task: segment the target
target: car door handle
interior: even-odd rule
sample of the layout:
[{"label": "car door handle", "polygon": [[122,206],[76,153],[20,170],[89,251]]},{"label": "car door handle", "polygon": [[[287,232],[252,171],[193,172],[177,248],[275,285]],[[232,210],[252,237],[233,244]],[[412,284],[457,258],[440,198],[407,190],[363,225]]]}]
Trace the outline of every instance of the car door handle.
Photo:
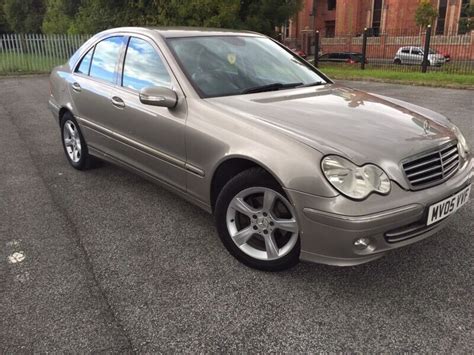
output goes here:
[{"label": "car door handle", "polygon": [[82,89],[79,83],[75,82],[71,85],[73,90],[77,92],[81,92],[82,90]]},{"label": "car door handle", "polygon": [[115,96],[113,97],[112,97],[111,101],[113,105],[119,108],[124,108],[125,106],[124,100],[119,97]]}]

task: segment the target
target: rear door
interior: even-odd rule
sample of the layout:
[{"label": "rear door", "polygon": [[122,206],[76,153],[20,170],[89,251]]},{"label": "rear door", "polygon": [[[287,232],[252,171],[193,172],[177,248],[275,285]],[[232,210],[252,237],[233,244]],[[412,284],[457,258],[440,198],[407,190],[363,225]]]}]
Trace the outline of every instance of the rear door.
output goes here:
[{"label": "rear door", "polygon": [[420,48],[414,47],[412,47],[411,50],[410,60],[411,64],[421,64],[423,60],[423,54]]},{"label": "rear door", "polygon": [[341,53],[340,56],[340,61],[346,63],[348,63],[349,62],[351,58],[350,54],[346,53]]},{"label": "rear door", "polygon": [[329,54],[325,54],[319,57],[319,61],[324,62],[330,61],[329,60]]},{"label": "rear door", "polygon": [[399,57],[403,64],[409,64],[410,62],[410,48],[402,48],[399,53]]},{"label": "rear door", "polygon": [[332,62],[339,62],[339,58],[340,54],[338,53],[330,53],[329,56],[329,61]]},{"label": "rear door", "polygon": [[117,73],[116,69],[124,44],[125,36],[111,36],[100,41],[84,56],[74,72],[70,86],[71,95],[75,108],[75,113],[87,142],[91,149],[96,149],[103,153],[110,153],[114,151],[116,147],[116,142],[106,138],[111,136],[115,111],[113,100],[117,79]]}]

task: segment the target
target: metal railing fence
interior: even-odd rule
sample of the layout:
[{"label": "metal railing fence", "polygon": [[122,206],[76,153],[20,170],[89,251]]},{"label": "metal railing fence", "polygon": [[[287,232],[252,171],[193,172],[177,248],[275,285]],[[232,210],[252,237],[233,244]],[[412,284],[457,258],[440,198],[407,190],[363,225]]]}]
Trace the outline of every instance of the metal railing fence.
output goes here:
[{"label": "metal railing fence", "polygon": [[[289,47],[304,51],[312,57],[316,47],[318,51],[319,64],[323,66],[332,65],[350,65],[354,68],[366,69],[375,68],[383,70],[411,72],[415,71],[436,71],[457,74],[474,74],[474,30],[465,34],[451,33],[446,33],[442,35],[431,34],[431,29],[420,31],[402,29],[387,31],[374,36],[368,30],[361,33],[340,35],[333,37],[326,37],[324,33],[305,32],[298,38],[289,38],[284,41]],[[428,58],[412,56],[406,56],[397,61],[397,53],[404,47],[417,47],[422,49],[423,55],[427,47],[433,52],[446,58],[443,62],[433,63],[432,56]],[[361,60],[347,60],[347,62],[342,59],[347,57],[347,53],[358,54],[360,58],[365,53],[365,66]],[[345,53],[345,56],[341,55],[341,59],[328,60],[329,54]],[[314,39],[319,37],[317,44]],[[426,63],[426,70],[422,66]]]},{"label": "metal railing fence", "polygon": [[91,37],[88,35],[56,35],[34,34],[2,34],[0,37],[0,73],[36,73],[49,72],[54,67],[66,62],[71,55],[86,41]]},{"label": "metal railing fence", "polygon": [[[319,39],[318,46],[320,56],[324,54],[346,52],[365,54],[366,62],[365,66],[359,62],[346,64],[342,61],[319,61],[321,65],[350,65],[364,69],[375,68],[383,70],[410,71],[423,71],[423,61],[412,60],[404,62],[396,61],[396,55],[399,49],[405,46],[416,46],[424,49],[428,41],[429,48],[447,57],[445,63],[438,65],[428,65],[425,71],[435,71],[464,74],[474,74],[474,31],[460,35],[456,33],[450,34],[427,36],[426,31],[413,31],[401,30],[381,33],[377,36],[372,36],[366,31],[360,34],[339,35],[335,37],[325,37],[323,33],[318,34]],[[65,63],[68,59],[83,43],[89,39],[91,35],[67,35],[23,34],[2,34],[0,38],[0,74],[17,73],[38,73],[49,72],[55,66]],[[302,49],[308,53],[314,53],[315,48],[313,34],[309,33],[302,37],[284,41],[292,48]]]}]

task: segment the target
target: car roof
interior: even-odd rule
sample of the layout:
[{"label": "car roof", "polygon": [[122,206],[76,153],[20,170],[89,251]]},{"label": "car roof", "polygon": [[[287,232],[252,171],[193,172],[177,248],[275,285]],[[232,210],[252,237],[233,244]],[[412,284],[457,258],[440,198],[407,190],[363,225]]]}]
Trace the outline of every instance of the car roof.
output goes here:
[{"label": "car roof", "polygon": [[198,27],[122,27],[118,28],[115,28],[105,31],[111,33],[118,32],[153,33],[158,34],[164,38],[194,37],[205,36],[257,36],[264,37],[264,35],[255,32],[239,30]]}]

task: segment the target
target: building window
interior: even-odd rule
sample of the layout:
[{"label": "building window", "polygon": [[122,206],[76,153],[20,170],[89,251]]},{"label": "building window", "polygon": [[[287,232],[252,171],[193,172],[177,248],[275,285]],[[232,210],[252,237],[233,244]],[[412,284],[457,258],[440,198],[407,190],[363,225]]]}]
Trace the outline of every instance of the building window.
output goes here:
[{"label": "building window", "polygon": [[290,21],[288,21],[284,27],[285,38],[289,38],[290,36]]},{"label": "building window", "polygon": [[328,11],[331,11],[336,9],[336,0],[328,0],[327,3],[328,7]]},{"label": "building window", "polygon": [[380,32],[382,13],[382,6],[383,0],[374,0],[374,5],[372,23],[372,33],[374,36],[378,36]]},{"label": "building window", "polygon": [[325,24],[325,35],[327,38],[331,38],[335,37],[335,21],[326,21]]},{"label": "building window", "polygon": [[439,0],[438,19],[437,18],[436,33],[438,35],[442,35],[444,34],[445,26],[445,21],[447,10],[447,0]]},{"label": "building window", "polygon": [[469,25],[470,18],[470,14],[471,10],[474,6],[473,4],[472,6],[470,0],[462,0],[460,16],[459,22],[458,33],[461,34],[465,34],[469,32],[470,30],[470,23]]}]

